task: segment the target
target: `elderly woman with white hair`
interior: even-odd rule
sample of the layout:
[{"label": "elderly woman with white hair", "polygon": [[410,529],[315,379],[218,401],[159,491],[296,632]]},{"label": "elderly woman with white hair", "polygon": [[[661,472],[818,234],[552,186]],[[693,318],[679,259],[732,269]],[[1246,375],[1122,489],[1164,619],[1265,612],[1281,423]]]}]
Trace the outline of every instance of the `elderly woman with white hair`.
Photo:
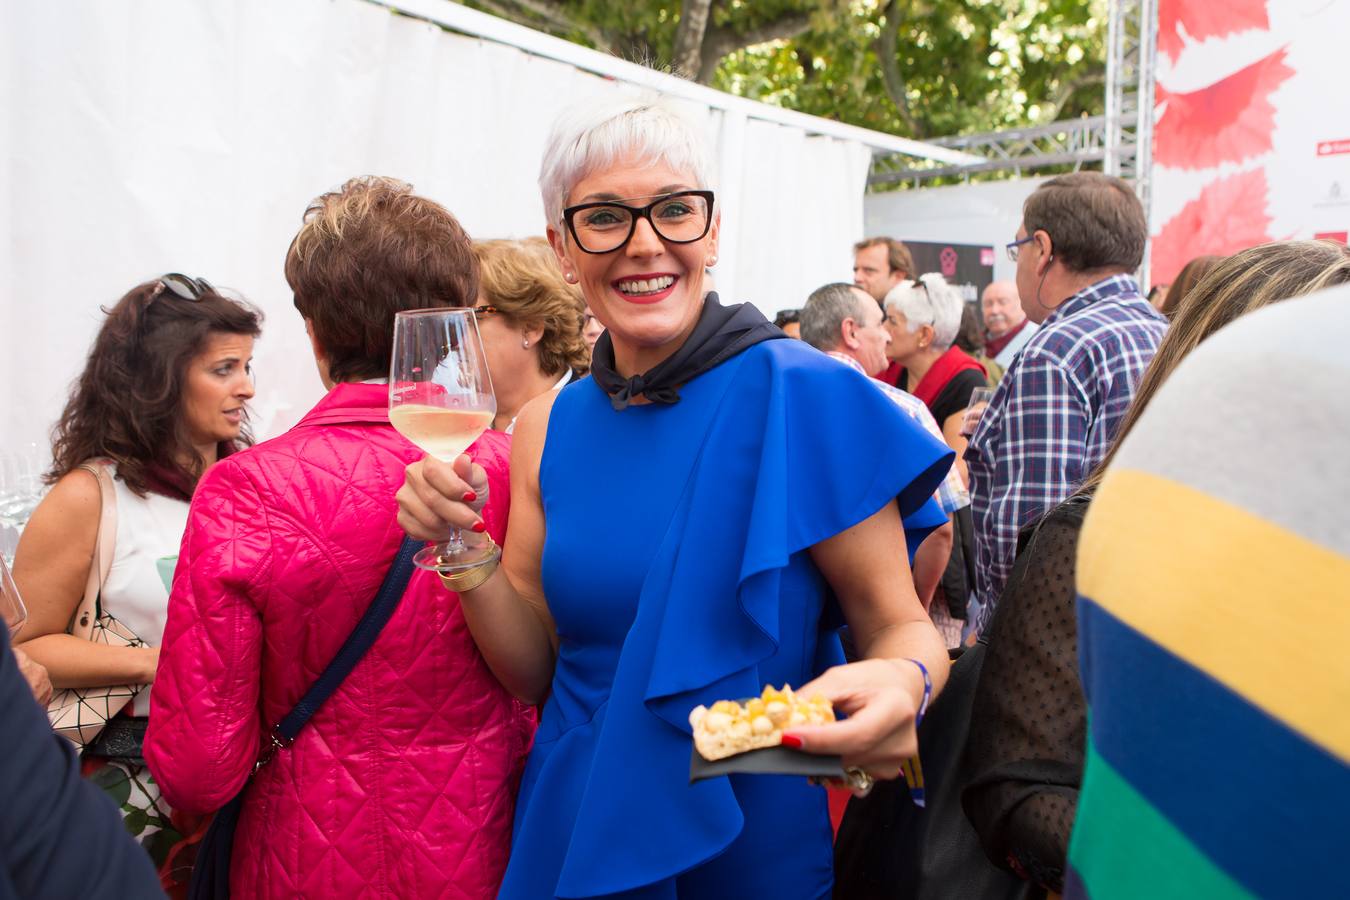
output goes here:
[{"label": "elderly woman with white hair", "polygon": [[962,456],[968,440],[961,433],[962,418],[974,389],[987,386],[986,372],[979,362],[953,343],[960,328],[964,302],[959,292],[938,273],[921,275],[918,281],[904,281],[892,288],[885,298],[885,324],[891,338],[887,353],[900,367],[894,385],[910,392],[925,403],[941,426],[945,440],[956,453],[956,465],[963,479],[968,481]]},{"label": "elderly woman with white hair", "polygon": [[[840,755],[858,780],[896,777],[916,748],[915,719],[945,681],[947,652],[914,592],[906,554],[945,519],[931,498],[953,455],[858,374],[780,332],[750,305],[723,306],[707,286],[704,271],[718,261],[719,217],[702,131],[664,101],[634,100],[573,108],[554,125],[540,173],[548,237],[567,281],[579,284],[589,307],[605,326],[588,377],[529,402],[517,420],[512,459],[512,511],[502,561],[448,577],[484,658],[504,684],[525,702],[545,704],[517,804],[512,853],[501,897],[829,897],[834,879],[826,793],[799,776],[725,775],[690,783],[691,711],[700,704],[759,695],[766,682],[826,696],[848,720],[787,730],[782,743],[813,753]],[[487,480],[466,457],[447,465],[428,458],[410,467],[399,495],[401,524],[416,537],[439,540],[451,525],[474,528]],[[844,666],[836,629],[846,621],[864,660]]]}]

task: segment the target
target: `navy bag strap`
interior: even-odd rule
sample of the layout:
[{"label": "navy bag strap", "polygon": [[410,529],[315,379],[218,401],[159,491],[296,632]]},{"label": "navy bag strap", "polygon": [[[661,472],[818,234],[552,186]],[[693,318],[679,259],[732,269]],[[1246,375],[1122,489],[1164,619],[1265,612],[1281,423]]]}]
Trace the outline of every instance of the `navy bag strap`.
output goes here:
[{"label": "navy bag strap", "polygon": [[[405,536],[392,564],[371,604],[334,658],[292,711],[272,729],[270,745],[256,764],[255,771],[270,760],[278,750],[289,747],[310,718],[334,692],[375,641],[391,617],[409,583],[414,567],[412,559],[423,543]],[[199,846],[188,895],[191,900],[227,900],[229,896],[229,873],[232,857],[234,833],[241,813],[243,799],[248,787],[247,782],[236,795],[217,812]]]},{"label": "navy bag strap", "polygon": [[277,750],[289,747],[307,722],[341,684],[375,641],[391,617],[407,587],[414,569],[413,556],[425,544],[405,535],[392,564],[370,606],[330,663],[293,709],[271,731],[272,744],[259,763],[265,763]]}]

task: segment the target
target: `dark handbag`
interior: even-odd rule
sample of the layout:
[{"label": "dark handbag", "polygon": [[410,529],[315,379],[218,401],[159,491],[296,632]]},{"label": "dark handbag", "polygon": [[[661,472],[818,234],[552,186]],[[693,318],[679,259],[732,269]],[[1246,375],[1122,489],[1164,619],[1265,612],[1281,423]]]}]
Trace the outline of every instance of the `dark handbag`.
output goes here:
[{"label": "dark handbag", "polygon": [[952,667],[947,684],[917,730],[927,798],[925,809],[913,805],[905,781],[879,782],[867,798],[850,800],[836,840],[834,897],[849,900],[1028,900],[1046,896],[1043,889],[994,866],[986,857],[978,836],[961,806],[961,787],[955,776],[967,741],[971,711],[986,648],[982,641],[964,652]]},{"label": "dark handbag", "polygon": [[[336,690],[374,642],[391,617],[409,583],[414,567],[412,557],[424,544],[406,536],[372,603],[331,662],[293,709],[270,731],[271,743],[255,766],[255,773],[278,752],[289,747],[310,718]],[[229,878],[235,831],[239,820],[245,794],[252,780],[252,775],[242,789],[217,812],[200,844],[189,890],[191,900],[226,900],[229,896]]]},{"label": "dark handbag", "polygon": [[149,718],[120,715],[110,719],[99,733],[85,748],[86,754],[144,767],[143,749]]},{"label": "dark handbag", "polygon": [[939,584],[951,618],[960,621],[968,619],[968,599],[976,584],[973,521],[970,505],[966,505],[952,514],[950,518],[953,525],[953,542],[947,565]]}]

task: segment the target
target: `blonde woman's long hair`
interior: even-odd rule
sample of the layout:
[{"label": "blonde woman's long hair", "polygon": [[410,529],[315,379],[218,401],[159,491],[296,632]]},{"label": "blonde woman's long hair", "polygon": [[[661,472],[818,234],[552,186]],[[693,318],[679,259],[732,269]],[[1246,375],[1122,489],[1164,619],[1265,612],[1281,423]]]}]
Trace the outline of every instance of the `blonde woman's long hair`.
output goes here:
[{"label": "blonde woman's long hair", "polygon": [[1241,316],[1273,303],[1317,292],[1324,288],[1350,282],[1350,249],[1345,245],[1326,240],[1273,242],[1246,250],[1224,259],[1208,272],[1182,300],[1174,314],[1170,326],[1140,384],[1106,456],[1077,490],[1079,494],[1094,492],[1122,442],[1181,360],[1212,334]]}]

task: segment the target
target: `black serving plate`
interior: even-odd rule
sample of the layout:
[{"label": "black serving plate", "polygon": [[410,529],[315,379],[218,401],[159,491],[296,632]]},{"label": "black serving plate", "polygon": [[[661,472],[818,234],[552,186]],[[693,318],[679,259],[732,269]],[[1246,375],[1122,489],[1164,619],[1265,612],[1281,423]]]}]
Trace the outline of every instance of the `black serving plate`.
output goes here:
[{"label": "black serving plate", "polygon": [[780,745],[752,750],[711,762],[704,759],[695,748],[691,748],[690,783],[705,779],[730,774],[771,774],[843,779],[845,774],[840,757],[808,753]]}]

